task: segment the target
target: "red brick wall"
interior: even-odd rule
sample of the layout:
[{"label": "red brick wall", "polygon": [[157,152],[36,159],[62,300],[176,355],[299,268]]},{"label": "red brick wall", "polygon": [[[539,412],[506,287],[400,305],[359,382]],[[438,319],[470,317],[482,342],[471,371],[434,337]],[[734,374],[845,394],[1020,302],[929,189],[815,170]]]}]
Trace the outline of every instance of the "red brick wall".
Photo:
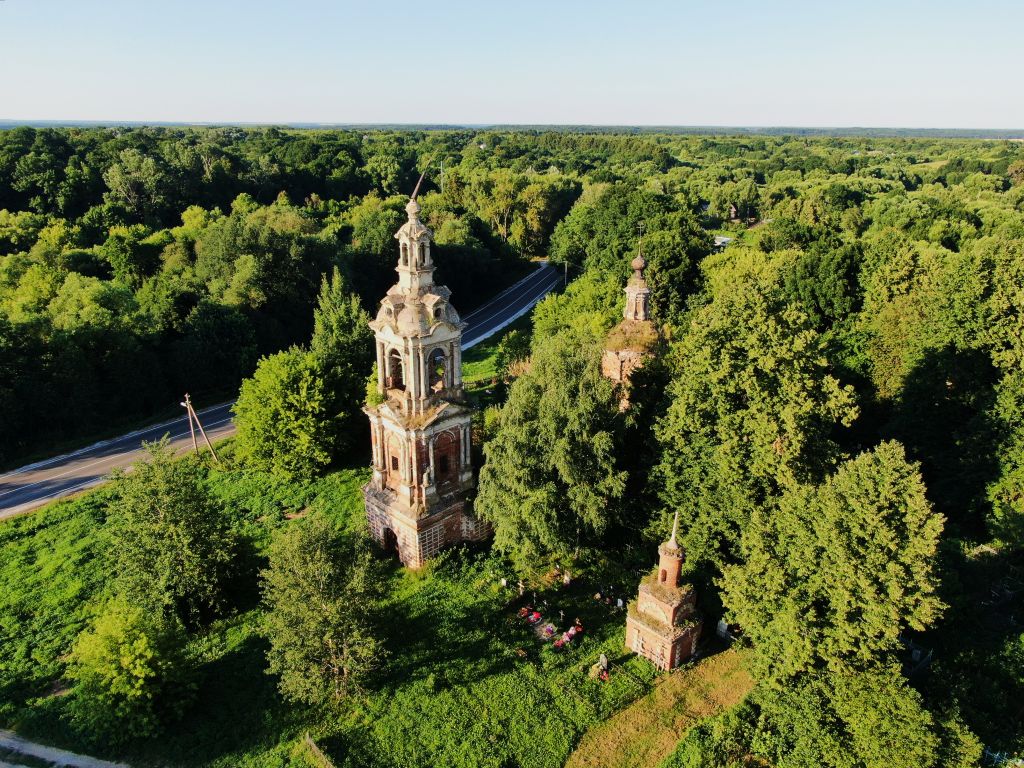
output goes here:
[{"label": "red brick wall", "polygon": [[[388,486],[396,488],[401,484],[402,470],[401,442],[399,437],[392,435],[388,435],[385,439],[385,481]],[[397,470],[395,468],[397,462]]]},{"label": "red brick wall", "polygon": [[[647,658],[661,668],[670,669],[677,667],[693,654],[701,628],[700,623],[688,628],[674,643],[641,623],[627,619],[626,642],[627,648]],[[642,646],[638,641],[638,634],[643,641]]]}]

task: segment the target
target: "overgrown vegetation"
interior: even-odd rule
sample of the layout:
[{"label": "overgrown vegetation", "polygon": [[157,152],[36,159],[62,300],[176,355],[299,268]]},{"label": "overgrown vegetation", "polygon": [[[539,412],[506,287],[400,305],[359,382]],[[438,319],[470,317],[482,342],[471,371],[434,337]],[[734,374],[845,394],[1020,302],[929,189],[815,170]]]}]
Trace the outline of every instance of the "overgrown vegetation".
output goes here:
[{"label": "overgrown vegetation", "polygon": [[[200,380],[228,388],[252,371],[258,355],[301,345],[264,361],[248,387],[258,428],[242,435],[223,468],[155,461],[137,477],[0,527],[0,720],[74,746],[86,713],[124,719],[138,737],[118,749],[129,759],[191,765],[286,765],[305,729],[341,765],[560,766],[587,730],[647,691],[652,667],[621,652],[623,618],[590,599],[587,579],[631,590],[678,510],[687,568],[709,625],[723,615],[743,628],[756,685],[742,703],[685,734],[667,765],[692,768],[768,764],[790,767],[973,766],[983,747],[1024,752],[1022,633],[1019,626],[1024,508],[1024,146],[1003,141],[487,132],[381,133],[246,131],[19,131],[0,135],[0,259],[0,412],[13,427],[60,396],[82,414],[103,384],[144,359],[154,378],[111,400],[126,412],[143,413],[138,397],[185,385],[161,372],[168,359],[208,368]],[[423,195],[423,215],[438,235],[438,280],[454,288],[457,306],[483,274],[520,269],[516,256],[548,252],[576,278],[536,308],[529,335],[517,329],[472,357],[488,407],[473,432],[483,447],[477,510],[496,525],[494,552],[451,552],[417,575],[380,558],[364,568],[360,482],[342,424],[355,431],[369,363],[359,299],[377,298],[389,282],[402,190],[428,154],[446,155],[445,191]],[[584,640],[562,655],[539,643],[514,614],[519,592],[499,586],[504,577],[586,624]],[[630,260],[640,249],[640,225],[658,336],[615,334]],[[599,369],[601,347],[642,343],[656,354],[632,380],[628,410]],[[150,627],[117,601],[128,594],[154,597],[170,626]],[[102,676],[126,641],[137,655],[136,677]],[[607,684],[585,674],[602,650],[616,663]],[[548,576],[556,564],[581,579],[570,591],[550,589]],[[71,172],[91,150],[101,171],[80,183]],[[159,536],[164,503],[187,536]],[[133,569],[117,578],[115,548],[123,537]],[[217,535],[204,555],[198,509]],[[710,230],[735,234],[733,244],[715,253]],[[319,638],[301,648],[288,633],[298,627]],[[36,435],[55,437],[59,407]],[[137,706],[152,690],[166,707]],[[374,567],[379,592],[362,589]]]}]

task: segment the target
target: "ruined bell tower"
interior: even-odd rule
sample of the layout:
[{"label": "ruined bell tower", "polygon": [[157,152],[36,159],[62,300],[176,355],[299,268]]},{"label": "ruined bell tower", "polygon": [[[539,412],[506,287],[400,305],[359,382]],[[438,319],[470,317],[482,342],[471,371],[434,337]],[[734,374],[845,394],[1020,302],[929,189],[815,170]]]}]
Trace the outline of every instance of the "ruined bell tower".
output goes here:
[{"label": "ruined bell tower", "polygon": [[643,273],[646,263],[640,249],[631,263],[632,273],[625,288],[626,300],[622,321],[608,335],[601,363],[603,375],[617,385],[620,396],[620,407],[623,411],[629,406],[631,375],[650,358],[658,338],[657,330],[650,316],[650,291]]},{"label": "ruined bell tower", "polygon": [[394,236],[398,241],[398,281],[383,298],[377,316],[369,325],[375,333],[379,405],[365,408],[371,427],[373,475],[363,490],[370,535],[386,549],[396,551],[403,564],[415,569],[445,546],[486,537],[491,529],[472,514],[471,498],[474,485],[470,446],[472,410],[463,401],[461,370],[461,335],[465,325],[449,302],[450,289],[433,283],[434,264],[431,257],[432,231],[420,221],[415,191],[406,208],[408,219]]}]

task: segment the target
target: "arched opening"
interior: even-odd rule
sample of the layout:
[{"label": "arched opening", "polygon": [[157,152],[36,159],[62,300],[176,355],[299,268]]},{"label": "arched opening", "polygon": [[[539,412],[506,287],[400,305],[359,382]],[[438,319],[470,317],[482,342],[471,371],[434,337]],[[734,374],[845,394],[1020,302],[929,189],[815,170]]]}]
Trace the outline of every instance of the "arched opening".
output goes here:
[{"label": "arched opening", "polygon": [[387,364],[388,375],[386,384],[388,389],[394,389],[405,390],[405,385],[403,371],[403,363],[401,353],[397,350],[392,350],[388,353]]},{"label": "arched opening", "polygon": [[429,376],[429,389],[434,392],[439,392],[443,390],[447,387],[447,357],[442,349],[437,348],[431,351],[427,359],[427,368]]},{"label": "arched opening", "polygon": [[403,242],[400,247],[401,252],[400,259],[400,266],[408,266],[409,260],[409,251],[407,243]]},{"label": "arched opening", "polygon": [[660,581],[663,582],[667,582],[667,570],[665,569],[661,569],[660,574]]},{"label": "arched opening", "polygon": [[436,474],[435,481],[439,488],[449,484],[457,483],[459,466],[459,448],[457,440],[449,433],[443,433],[436,438],[434,446],[435,470]]},{"label": "arched opening", "polygon": [[421,242],[418,247],[419,247],[419,259],[418,261],[420,266],[427,264],[427,247],[425,243]]},{"label": "arched opening", "polygon": [[397,535],[395,533],[391,528],[385,528],[383,531],[383,547],[385,552],[389,553],[399,554],[399,547]]}]

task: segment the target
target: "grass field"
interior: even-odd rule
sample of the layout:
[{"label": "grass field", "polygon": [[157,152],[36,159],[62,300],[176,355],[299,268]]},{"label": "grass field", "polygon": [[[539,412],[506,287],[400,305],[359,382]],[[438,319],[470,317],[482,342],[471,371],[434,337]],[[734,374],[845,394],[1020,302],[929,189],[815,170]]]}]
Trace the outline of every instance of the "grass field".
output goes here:
[{"label": "grass field", "polygon": [[680,738],[696,723],[739,703],[753,686],[753,680],[744,668],[742,654],[730,649],[704,659],[693,666],[660,678],[652,692],[588,731],[566,764],[566,768],[650,768],[658,765],[671,754]]},{"label": "grass field", "polygon": [[[63,676],[66,653],[95,611],[112,576],[105,555],[104,524],[110,491],[104,488],[0,525],[0,725],[16,728],[27,737],[103,757],[124,760],[134,766],[282,767],[304,764],[292,753],[307,730],[339,766],[433,766],[561,768],[586,732],[652,689],[654,667],[623,651],[624,615],[593,599],[594,585],[580,582],[535,596],[549,603],[546,613],[562,629],[578,616],[586,629],[583,639],[561,653],[539,640],[515,613],[523,598],[499,582],[512,574],[500,560],[483,551],[455,550],[416,574],[381,556],[379,564],[387,595],[375,618],[391,656],[365,698],[328,713],[288,704],[277,695],[275,679],[265,673],[266,643],[260,632],[262,613],[255,577],[271,534],[304,509],[322,510],[352,535],[361,530],[364,520],[359,486],[367,479],[365,469],[342,469],[312,483],[283,484],[259,473],[213,470],[209,481],[235,531],[247,543],[239,580],[231,588],[232,613],[193,637],[188,650],[199,671],[198,697],[181,721],[170,724],[159,738],[132,743],[118,753],[105,752],[72,729],[65,716],[69,694]],[[617,664],[606,684],[589,678],[588,670],[603,651]]]}]

